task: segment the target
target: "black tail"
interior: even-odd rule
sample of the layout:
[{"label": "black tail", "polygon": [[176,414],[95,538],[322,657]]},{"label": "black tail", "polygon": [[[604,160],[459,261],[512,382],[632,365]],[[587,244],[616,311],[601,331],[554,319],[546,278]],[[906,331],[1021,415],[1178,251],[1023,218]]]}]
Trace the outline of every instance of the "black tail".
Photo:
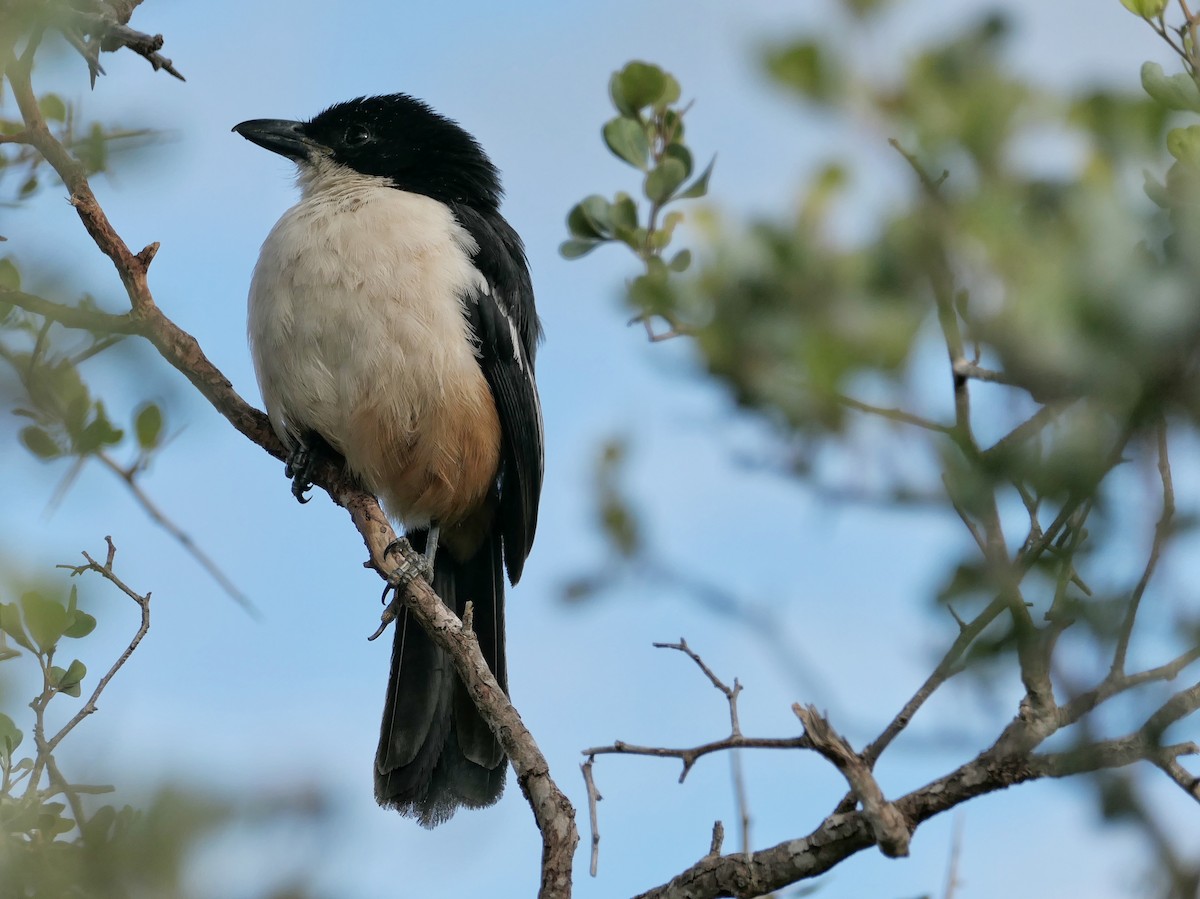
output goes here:
[{"label": "black tail", "polygon": [[[378,803],[417,818],[424,827],[433,827],[449,819],[459,806],[482,807],[495,803],[503,792],[507,759],[457,676],[449,656],[436,646],[405,609],[396,621],[390,675],[375,769],[375,792]],[[473,558],[457,562],[444,546],[436,555],[433,589],[461,617],[468,599],[473,603],[473,626],[483,653],[502,688],[507,690],[504,638],[504,588],[499,528],[486,539]],[[423,552],[426,532],[408,534],[415,549]]]}]

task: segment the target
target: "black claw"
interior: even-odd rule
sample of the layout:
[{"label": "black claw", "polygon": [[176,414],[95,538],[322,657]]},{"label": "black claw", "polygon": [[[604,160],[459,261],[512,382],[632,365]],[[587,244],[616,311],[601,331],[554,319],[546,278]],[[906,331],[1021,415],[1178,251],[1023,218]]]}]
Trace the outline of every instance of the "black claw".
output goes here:
[{"label": "black claw", "polygon": [[285,476],[292,480],[292,493],[301,504],[306,504],[312,498],[305,495],[315,486],[308,477],[312,456],[306,443],[298,440],[295,447],[285,463]]}]

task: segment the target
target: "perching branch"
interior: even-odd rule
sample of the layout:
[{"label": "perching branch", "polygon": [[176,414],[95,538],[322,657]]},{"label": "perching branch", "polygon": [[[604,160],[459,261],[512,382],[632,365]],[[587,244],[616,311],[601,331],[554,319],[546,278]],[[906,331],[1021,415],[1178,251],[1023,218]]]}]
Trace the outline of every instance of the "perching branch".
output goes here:
[{"label": "perching branch", "polygon": [[[21,55],[10,62],[6,74],[24,121],[28,141],[53,167],[69,191],[69,199],[94,242],[112,262],[126,290],[131,310],[120,316],[98,318],[64,306],[55,308],[35,303],[23,294],[19,303],[68,326],[92,330],[94,325],[121,324],[118,332],[144,337],[242,434],[279,459],[287,455],[263,413],[244,402],[221,371],[209,361],[194,338],[175,325],[156,305],[147,281],[148,268],[159,245],[153,243],[135,254],[117,233],[93,193],[83,167],[51,133],[39,109],[30,76],[38,39],[34,37]],[[488,668],[475,637],[421,579],[407,584],[398,599],[451,657],[462,680],[515,767],[522,792],[529,801],[543,840],[541,899],[563,899],[571,894],[571,861],[578,838],[571,804],[553,781],[543,754]],[[397,538],[374,497],[359,490],[339,468],[326,460],[315,466],[309,478],[349,513],[369,550],[372,565],[391,585],[402,584],[399,566],[385,558],[386,550]],[[123,40],[124,31],[111,32]]]}]

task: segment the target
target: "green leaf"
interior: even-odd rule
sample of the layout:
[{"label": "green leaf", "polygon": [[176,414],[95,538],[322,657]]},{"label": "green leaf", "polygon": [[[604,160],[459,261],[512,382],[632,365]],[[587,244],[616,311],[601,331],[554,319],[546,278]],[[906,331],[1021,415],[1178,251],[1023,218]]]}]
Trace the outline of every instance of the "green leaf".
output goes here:
[{"label": "green leaf", "polygon": [[1159,63],[1145,62],[1141,69],[1141,80],[1143,88],[1152,99],[1171,110],[1200,112],[1200,90],[1192,77],[1181,72],[1167,77]]},{"label": "green leaf", "polygon": [[64,671],[56,666],[52,670],[57,676],[55,683],[56,689],[65,694],[78,698],[81,694],[81,683],[87,672],[86,665],[76,658],[70,664],[68,668]]},{"label": "green leaf", "polygon": [[98,406],[97,415],[84,429],[77,441],[76,450],[80,453],[88,453],[93,452],[102,447],[114,445],[120,442],[124,435],[123,430],[114,427],[108,419],[102,406]]},{"label": "green leaf", "polygon": [[567,259],[572,259],[579,258],[586,255],[598,247],[602,245],[603,241],[596,240],[572,239],[563,242],[559,248],[560,255]]},{"label": "green leaf", "polygon": [[584,203],[580,202],[571,209],[567,217],[567,228],[573,238],[585,240],[603,240],[605,235],[586,213],[584,207]]},{"label": "green leaf", "polygon": [[681,143],[673,142],[667,146],[664,152],[664,157],[676,160],[684,166],[685,170],[685,178],[689,177],[692,173],[694,164],[692,155],[689,149]]},{"label": "green leaf", "polygon": [[40,806],[37,822],[37,829],[47,836],[52,837],[68,832],[76,827],[74,822],[62,815],[66,807],[65,803],[57,802],[48,802]]},{"label": "green leaf", "polygon": [[639,121],[624,117],[616,117],[605,124],[603,130],[603,138],[610,151],[630,165],[643,170],[647,169],[647,161],[649,154],[649,144],[644,127]]},{"label": "green leaf", "polygon": [[31,175],[24,181],[19,189],[18,195],[21,200],[32,195],[38,189],[39,183],[36,175]]},{"label": "green leaf", "polygon": [[803,41],[768,51],[765,58],[766,70],[774,80],[812,101],[827,101],[835,96],[844,80],[837,72],[833,63],[828,59],[822,46],[814,41]]},{"label": "green leaf", "polygon": [[692,260],[692,256],[691,251],[685,248],[681,250],[672,258],[668,264],[669,269],[674,272],[679,273],[686,271],[690,265]]},{"label": "green leaf", "polygon": [[681,87],[676,78],[669,73],[662,72],[665,84],[663,89],[654,105],[657,111],[661,112],[665,112],[667,107],[671,104],[677,103],[681,96]]},{"label": "green leaf", "polygon": [[140,408],[135,416],[134,423],[137,440],[140,447],[145,450],[153,449],[158,445],[163,425],[163,416],[161,408],[155,403],[148,403]]},{"label": "green leaf", "polygon": [[649,268],[647,273],[639,276],[630,284],[629,295],[635,306],[645,312],[660,313],[669,311],[674,305],[674,299],[667,282],[665,264],[661,269],[656,267]]},{"label": "green leaf", "polygon": [[43,117],[48,120],[61,122],[65,121],[67,114],[67,109],[63,100],[57,94],[50,93],[43,95],[37,103]]},{"label": "green leaf", "polygon": [[108,137],[100,123],[94,123],[86,137],[76,142],[73,148],[76,155],[84,166],[88,174],[92,174],[106,170],[108,162]]},{"label": "green leaf", "polygon": [[1148,198],[1159,207],[1164,209],[1169,208],[1170,204],[1169,197],[1166,186],[1159,181],[1156,176],[1147,169],[1143,169],[1143,189]]},{"label": "green leaf", "polygon": [[662,115],[662,130],[664,134],[670,135],[672,143],[679,143],[684,139],[685,128],[682,115],[679,111],[672,109],[666,109]]},{"label": "green leaf", "polygon": [[626,192],[619,192],[616,196],[613,203],[609,206],[609,215],[615,232],[619,232],[623,229],[628,230],[636,229],[638,225],[638,214],[636,201]]},{"label": "green leaf", "polygon": [[707,194],[709,180],[715,164],[716,157],[715,154],[713,158],[705,169],[695,181],[680,193],[677,195],[676,199],[688,199],[701,198]]},{"label": "green leaf", "polygon": [[597,237],[611,237],[612,227],[610,205],[604,197],[597,195],[589,195],[579,205],[580,213],[586,221],[589,228]]},{"label": "green leaf", "polygon": [[641,252],[646,243],[647,237],[647,232],[645,228],[641,227],[636,227],[631,229],[623,228],[619,230],[617,236],[620,241],[624,243],[636,252]]},{"label": "green leaf", "polygon": [[35,647],[27,634],[23,625],[19,609],[16,603],[0,603],[0,630],[7,634],[19,645],[31,651],[35,651]]},{"label": "green leaf", "polygon": [[23,740],[23,733],[8,715],[0,712],[0,757],[10,759]]},{"label": "green leaf", "polygon": [[610,78],[610,95],[615,106],[622,115],[634,118],[642,108],[672,101],[667,99],[671,91],[675,90],[675,99],[678,99],[678,84],[670,85],[675,80],[667,75],[656,65],[638,61],[632,61]]},{"label": "green leaf", "polygon": [[11,258],[6,257],[0,260],[0,290],[8,290],[19,291],[21,287],[21,278],[19,270]]},{"label": "green leaf", "polygon": [[48,432],[36,425],[31,425],[24,428],[20,433],[20,438],[25,447],[36,456],[45,460],[52,459],[62,454],[62,450]]},{"label": "green leaf", "polygon": [[1200,171],[1200,126],[1194,125],[1183,128],[1175,128],[1169,131],[1166,138],[1167,151],[1181,164],[1194,171]]},{"label": "green leaf", "polygon": [[1123,6],[1133,13],[1147,20],[1157,18],[1165,9],[1168,0],[1121,0]]},{"label": "green leaf", "polygon": [[39,594],[31,592],[22,596],[20,601],[25,625],[39,650],[46,652],[54,648],[69,624],[67,610],[61,603],[43,597]]},{"label": "green leaf", "polygon": [[687,177],[687,171],[683,163],[679,159],[666,157],[647,175],[645,180],[644,191],[648,199],[657,204],[661,205],[667,202]]},{"label": "green leaf", "polygon": [[664,246],[669,242],[675,229],[684,219],[683,213],[676,211],[672,211],[665,216],[660,225],[658,230],[665,238]]},{"label": "green leaf", "polygon": [[94,616],[80,610],[73,610],[68,613],[69,624],[62,634],[66,637],[76,639],[84,638],[95,629],[97,622]]}]

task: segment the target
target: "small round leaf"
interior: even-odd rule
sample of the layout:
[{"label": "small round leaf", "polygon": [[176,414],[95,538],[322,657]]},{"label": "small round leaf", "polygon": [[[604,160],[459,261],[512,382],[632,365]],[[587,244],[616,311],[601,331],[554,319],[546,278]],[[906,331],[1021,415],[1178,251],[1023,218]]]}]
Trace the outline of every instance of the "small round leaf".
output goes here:
[{"label": "small round leaf", "polygon": [[637,120],[624,117],[616,117],[605,124],[603,128],[603,138],[610,151],[619,158],[638,169],[646,170],[649,153],[649,145],[644,126]]},{"label": "small round leaf", "polygon": [[163,423],[163,416],[161,408],[155,403],[147,403],[136,414],[134,423],[137,440],[140,447],[146,450],[155,448],[160,440]]},{"label": "small round leaf", "polygon": [[586,255],[601,245],[602,241],[596,240],[573,239],[562,242],[559,248],[560,255],[567,259],[572,259],[579,258]]},{"label": "small round leaf", "polygon": [[20,438],[25,447],[37,457],[47,460],[52,459],[62,454],[62,450],[48,432],[36,425],[31,425],[24,428],[20,433]]},{"label": "small round leaf", "polygon": [[687,177],[687,171],[683,163],[677,158],[666,157],[646,176],[644,190],[647,198],[660,205],[667,202]]}]

